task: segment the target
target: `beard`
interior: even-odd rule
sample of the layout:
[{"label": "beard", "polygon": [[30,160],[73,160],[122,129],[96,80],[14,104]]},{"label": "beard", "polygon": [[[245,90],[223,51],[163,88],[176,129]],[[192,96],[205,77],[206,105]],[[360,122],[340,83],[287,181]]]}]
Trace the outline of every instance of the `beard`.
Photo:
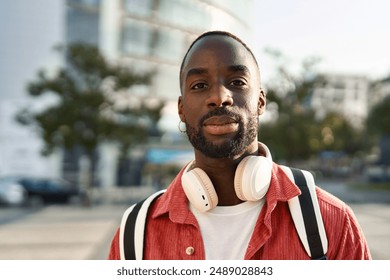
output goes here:
[{"label": "beard", "polygon": [[[186,123],[186,130],[188,138],[193,147],[201,152],[205,155],[212,158],[228,158],[241,155],[250,144],[257,138],[258,122],[258,115],[252,115],[248,120],[246,126],[242,118],[239,114],[232,112],[223,107],[221,107],[210,112],[200,119],[197,129],[191,126]],[[216,144],[211,142],[206,139],[202,130],[202,127],[205,120],[213,116],[220,116],[222,115],[231,117],[237,120],[239,126],[239,130],[233,139],[226,139],[222,144]]]}]

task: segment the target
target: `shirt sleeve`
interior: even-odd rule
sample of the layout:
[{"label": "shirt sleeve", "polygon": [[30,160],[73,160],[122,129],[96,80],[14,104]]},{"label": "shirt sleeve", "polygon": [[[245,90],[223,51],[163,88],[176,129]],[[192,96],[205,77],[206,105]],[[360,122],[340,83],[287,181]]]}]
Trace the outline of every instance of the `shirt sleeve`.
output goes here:
[{"label": "shirt sleeve", "polygon": [[352,210],[349,206],[345,206],[345,220],[343,230],[340,241],[339,245],[339,249],[335,258],[335,259],[346,260],[368,260],[372,259],[368,246],[368,245],[362,230]]},{"label": "shirt sleeve", "polygon": [[119,228],[118,228],[112,240],[110,249],[107,260],[120,260],[120,256],[119,241]]}]

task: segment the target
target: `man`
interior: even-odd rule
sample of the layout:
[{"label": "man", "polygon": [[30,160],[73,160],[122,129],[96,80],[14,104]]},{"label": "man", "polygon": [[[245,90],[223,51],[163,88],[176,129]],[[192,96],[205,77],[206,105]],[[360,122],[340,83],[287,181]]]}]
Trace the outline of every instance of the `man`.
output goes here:
[{"label": "man", "polygon": [[[227,32],[214,31],[203,34],[193,42],[183,60],[180,72],[180,81],[181,95],[178,101],[178,111],[181,121],[185,123],[188,138],[194,148],[195,160],[183,168],[164,194],[151,204],[146,221],[143,259],[310,259],[302,245],[293,223],[287,201],[300,194],[300,190],[289,178],[281,166],[273,163],[268,148],[257,140],[258,118],[265,111],[266,99],[265,94],[261,87],[259,70],[255,57],[247,46],[238,38]],[[328,259],[371,259],[370,253],[362,232],[350,208],[342,202],[319,188],[316,190],[329,244],[327,254]],[[119,229],[112,242],[109,259],[120,259],[119,245],[121,236]]]}]

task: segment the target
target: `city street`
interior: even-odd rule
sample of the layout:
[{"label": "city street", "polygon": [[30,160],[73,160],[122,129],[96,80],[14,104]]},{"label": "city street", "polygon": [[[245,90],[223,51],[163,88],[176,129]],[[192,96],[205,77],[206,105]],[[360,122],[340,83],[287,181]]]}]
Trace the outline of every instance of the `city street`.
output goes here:
[{"label": "city street", "polygon": [[[93,260],[106,259],[111,240],[119,224],[122,213],[128,206],[125,201],[139,200],[142,194],[123,190],[110,193],[100,194],[107,199],[100,199],[96,205],[90,208],[86,208],[79,205],[56,205],[39,208],[34,210],[23,208],[12,209],[8,208],[0,208],[0,260],[20,260],[24,259],[45,260],[55,259],[62,260],[79,260],[88,259]],[[353,193],[349,195],[354,202],[349,203],[356,215],[364,231],[374,259],[381,259],[390,260],[390,205],[384,197],[389,198],[390,193],[380,194],[380,203],[372,202],[374,196],[368,199],[369,203],[362,203],[363,194]]]}]

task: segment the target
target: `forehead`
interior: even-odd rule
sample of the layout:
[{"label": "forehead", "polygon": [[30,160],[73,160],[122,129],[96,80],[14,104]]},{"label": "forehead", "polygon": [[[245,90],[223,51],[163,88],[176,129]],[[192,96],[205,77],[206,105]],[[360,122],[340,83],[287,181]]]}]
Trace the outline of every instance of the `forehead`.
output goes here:
[{"label": "forehead", "polygon": [[194,44],[188,53],[183,65],[183,70],[181,74],[185,75],[188,70],[192,68],[205,67],[212,65],[216,66],[225,65],[245,65],[252,71],[256,72],[258,71],[256,62],[249,51],[238,41],[228,36],[220,35],[210,35],[202,38]]}]

